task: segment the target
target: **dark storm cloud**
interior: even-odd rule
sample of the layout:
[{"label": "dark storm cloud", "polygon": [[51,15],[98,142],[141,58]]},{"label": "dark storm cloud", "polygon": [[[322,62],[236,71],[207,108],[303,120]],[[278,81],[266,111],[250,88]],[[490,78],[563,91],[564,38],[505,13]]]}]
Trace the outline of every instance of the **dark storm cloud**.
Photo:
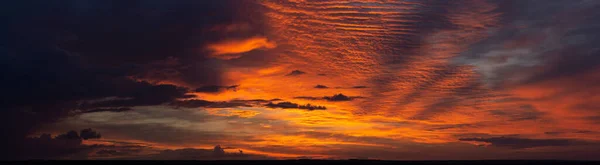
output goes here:
[{"label": "dark storm cloud", "polygon": [[470,141],[490,143],[493,146],[500,147],[504,147],[518,149],[538,147],[557,146],[561,146],[582,145],[589,144],[589,142],[571,139],[533,139],[513,137],[493,137],[489,138],[460,138],[459,141]]},{"label": "dark storm cloud", "polygon": [[[0,28],[0,67],[0,74],[7,78],[2,84],[5,88],[2,95],[0,127],[8,132],[0,141],[7,144],[1,150],[10,150],[24,145],[23,138],[41,124],[53,121],[69,114],[74,109],[90,110],[94,111],[144,105],[157,105],[172,101],[178,98],[189,98],[188,89],[180,86],[196,87],[206,84],[221,84],[220,61],[209,57],[208,53],[198,48],[223,38],[252,36],[260,32],[260,17],[256,17],[246,2],[230,1],[179,1],[175,2],[150,0],[138,1],[102,1],[98,0],[82,1],[77,0],[57,1],[26,1],[2,2],[1,7],[3,24]],[[258,28],[241,32],[232,32],[221,30],[213,31],[216,24],[229,24],[245,22]],[[117,96],[132,98],[124,100],[111,100],[85,104],[86,101]],[[155,85],[154,82],[162,82],[166,80],[178,85]],[[2,157],[14,157],[13,152],[3,152]],[[237,10],[240,5],[245,7]]]}]

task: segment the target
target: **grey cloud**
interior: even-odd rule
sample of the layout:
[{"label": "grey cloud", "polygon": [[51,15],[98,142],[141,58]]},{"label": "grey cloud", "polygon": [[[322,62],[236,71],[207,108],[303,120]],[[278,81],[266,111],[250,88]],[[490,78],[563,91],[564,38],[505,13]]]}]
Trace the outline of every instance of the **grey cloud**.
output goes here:
[{"label": "grey cloud", "polygon": [[554,1],[546,3],[538,3],[534,1],[509,1],[499,2],[500,6],[498,10],[504,12],[504,21],[505,26],[494,31],[490,37],[474,45],[457,57],[456,62],[462,64],[470,64],[476,66],[476,70],[482,74],[487,84],[493,87],[502,87],[499,85],[508,83],[533,83],[588,71],[600,65],[600,60],[597,55],[600,51],[595,45],[599,42],[597,32],[600,22],[596,21],[600,15],[596,9],[600,3],[592,1],[575,0],[573,1]]}]

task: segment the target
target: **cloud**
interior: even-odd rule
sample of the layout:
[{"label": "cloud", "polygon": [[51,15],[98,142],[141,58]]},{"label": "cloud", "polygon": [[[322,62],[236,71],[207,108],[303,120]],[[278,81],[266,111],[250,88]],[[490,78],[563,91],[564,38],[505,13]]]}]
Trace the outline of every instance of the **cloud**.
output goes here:
[{"label": "cloud", "polygon": [[286,75],[287,76],[296,76],[304,74],[305,74],[307,73],[300,70],[293,70],[293,71]]},{"label": "cloud", "polygon": [[83,140],[87,140],[93,138],[100,138],[98,133],[97,136],[90,136],[91,131],[92,132],[96,133],[90,129],[85,129],[81,131],[84,133],[82,138],[76,131],[69,131],[65,133],[59,135],[53,138],[50,134],[42,134],[38,137],[34,137],[26,138],[22,146],[12,151],[15,156],[13,157],[0,157],[4,160],[8,159],[12,160],[33,159],[56,159],[75,154],[87,151],[91,151],[94,146],[87,146],[82,144]]},{"label": "cloud", "polygon": [[428,120],[435,116],[445,112],[451,111],[452,108],[460,103],[461,100],[454,98],[443,98],[445,99],[438,100],[427,106],[421,111],[411,117],[411,119],[420,120]]},{"label": "cloud", "polygon": [[[227,101],[217,102],[203,100],[193,99],[192,100],[176,101],[169,104],[176,107],[193,108],[205,107],[208,108],[219,108],[240,107],[251,107],[252,105],[246,103],[246,101],[238,101],[240,100],[225,102]],[[250,102],[254,102],[252,101],[247,101]]]},{"label": "cloud", "polygon": [[103,149],[98,151],[97,150],[96,155],[107,156],[123,156],[128,155],[131,153],[125,152],[109,149]]},{"label": "cloud", "polygon": [[[271,133],[281,133],[282,122],[295,123],[301,116],[310,126],[287,127],[283,132],[312,129],[358,134],[415,139],[419,141],[454,141],[449,136],[456,132],[484,132],[527,133],[539,138],[548,136],[543,132],[567,132],[571,129],[594,130],[600,116],[595,109],[598,77],[589,76],[598,71],[589,69],[597,65],[597,50],[594,46],[597,15],[592,9],[597,7],[593,1],[535,3],[515,1],[504,2],[492,1],[462,0],[457,2],[417,1],[406,3],[366,3],[330,2],[281,2],[259,1],[259,15],[251,14],[250,10],[257,9],[232,1],[187,1],[175,3],[164,1],[114,2],[88,1],[81,2],[67,1],[36,4],[16,2],[1,8],[8,12],[0,41],[0,74],[9,78],[4,87],[0,128],[9,133],[0,140],[10,147],[24,145],[17,139],[46,124],[74,113],[97,123],[117,126],[105,128],[121,131],[117,136],[139,140],[152,140],[189,146],[199,141],[225,141],[224,137],[235,135],[231,130],[222,132],[225,123],[220,118],[235,119],[240,127],[239,132],[256,133],[244,121],[258,122],[267,116]],[[190,97],[189,93],[207,84],[215,85],[198,92],[211,93],[207,97],[222,99],[236,98],[308,96],[299,98],[327,101],[350,101],[356,95],[367,96],[365,101],[358,104],[332,103],[337,107],[329,111],[292,114],[267,108],[265,100],[217,102]],[[201,116],[191,115],[169,118],[166,114],[189,111],[185,109],[169,111],[163,104],[185,107],[207,107],[239,116],[252,115],[249,110],[262,113],[255,118]],[[245,75],[256,69],[248,65],[270,68],[300,69],[288,75],[326,73],[327,77],[270,77],[281,70],[259,72],[261,76]],[[253,41],[261,41],[245,52],[216,55],[214,50],[206,50],[210,44],[223,44],[235,52],[257,34],[266,36]],[[391,150],[340,147],[343,151],[323,154],[340,155],[383,155]],[[289,43],[278,58],[265,57],[258,49],[265,49],[273,42]],[[319,83],[347,87],[333,89],[346,94],[325,96],[325,90],[294,88]],[[416,148],[419,152],[392,155],[385,158],[440,157]],[[226,89],[227,83],[249,84],[242,92],[213,94]],[[372,123],[371,117],[399,121],[419,119],[410,123]],[[274,102],[272,108],[301,107],[298,103],[281,104]],[[144,109],[162,109],[141,115],[134,122],[129,119]],[[498,95],[517,99],[499,105]],[[366,85],[368,89],[344,91],[352,85]],[[301,153],[313,153],[333,149],[329,148],[309,149]],[[474,82],[494,85],[492,89],[477,86]],[[124,115],[118,120],[105,121],[112,115]],[[456,55],[461,56],[457,66],[450,62]],[[162,124],[186,130],[162,129]],[[577,138],[597,138],[587,134],[577,134]],[[323,118],[336,118],[337,122],[324,122]],[[252,24],[265,21],[264,29]],[[117,125],[126,122],[140,124],[135,126]],[[377,130],[360,130],[343,128],[368,128]],[[399,148],[411,148],[411,141]],[[585,78],[574,76],[581,73],[591,77]],[[454,148],[451,152],[461,152],[463,148]],[[203,114],[207,111],[188,110]],[[496,9],[496,4],[507,5]],[[568,133],[557,137],[572,136]],[[267,64],[261,60],[273,60]],[[318,140],[326,141],[326,135]]]},{"label": "cloud", "polygon": [[495,116],[500,116],[509,118],[510,121],[534,120],[540,119],[546,114],[542,112],[541,112],[531,105],[522,105],[518,107],[515,108],[519,108],[518,109],[510,111],[511,110],[491,110],[490,113]]},{"label": "cloud", "polygon": [[322,97],[318,97],[306,96],[298,96],[293,98],[298,99],[313,100],[317,100],[322,99]]},{"label": "cloud", "polygon": [[239,86],[239,85],[226,86],[212,85],[206,85],[208,86],[203,86],[196,89],[195,88],[195,92],[208,93],[216,93],[220,92],[224,90],[232,90],[236,91]]},{"label": "cloud", "polygon": [[[534,83],[588,71],[600,65],[597,55],[600,51],[593,45],[599,41],[596,36],[600,35],[597,31],[591,30],[599,24],[594,19],[597,15],[589,15],[595,12],[594,8],[600,3],[591,1],[575,3],[563,1],[557,1],[551,3],[535,5],[540,12],[531,12],[523,6],[532,6],[534,2],[521,2],[501,3],[499,10],[505,11],[506,27],[494,30],[491,36],[472,46],[456,59],[456,63],[476,65],[476,70],[482,74],[485,81],[488,85],[498,88],[523,83]],[[585,19],[579,16],[588,15]]]},{"label": "cloud", "polygon": [[[7,11],[5,28],[0,28],[0,34],[7,37],[0,38],[0,74],[12,79],[2,83],[7,88],[0,97],[4,101],[0,104],[1,112],[0,128],[9,132],[0,141],[4,147],[0,149],[4,153],[25,144],[24,137],[44,125],[80,112],[117,111],[121,108],[146,105],[158,105],[182,98],[189,98],[187,88],[194,88],[202,84],[213,84],[220,85],[222,81],[222,63],[212,58],[210,53],[197,51],[199,47],[204,47],[216,40],[224,38],[246,38],[259,34],[260,28],[250,29],[240,33],[204,33],[216,24],[229,24],[247,21],[250,27],[261,27],[261,19],[251,12],[238,13],[253,3],[240,2],[232,3],[223,1],[215,2],[188,1],[177,3],[153,1],[120,2],[86,1],[63,1],[59,2],[38,3],[18,2],[10,3],[11,9],[1,5],[2,10]],[[125,100],[108,100],[81,104],[87,100],[96,100],[111,97],[132,98]],[[265,40],[262,47],[274,47],[274,42]],[[261,38],[250,38],[256,43],[262,43]],[[211,13],[211,19],[197,19]],[[2,155],[8,157],[15,155]]]},{"label": "cloud", "polygon": [[309,96],[301,96],[293,97],[297,99],[315,100],[319,100],[336,101],[350,101],[359,98],[365,98],[361,96],[347,96],[340,93],[341,94],[336,94],[332,96],[317,97]]},{"label": "cloud", "polygon": [[257,37],[253,37],[239,40],[237,39],[223,41],[207,45],[207,49],[211,50],[213,53],[213,57],[227,59],[238,58],[242,55],[230,56],[225,56],[223,55],[238,54],[248,52],[253,50],[262,48],[269,49],[275,48],[277,46],[275,42],[269,40],[265,37],[255,36]]},{"label": "cloud", "polygon": [[500,147],[505,147],[517,149],[553,146],[561,146],[580,145],[584,145],[589,143],[587,142],[570,139],[532,139],[512,137],[493,137],[489,138],[462,138],[458,140],[462,141],[466,141],[481,142],[489,143],[493,146]]},{"label": "cloud", "polygon": [[[159,153],[155,155],[150,155],[142,159],[157,160],[237,160],[235,159],[244,160],[261,160],[274,159],[264,155],[250,154],[231,153],[227,153],[219,146],[219,150],[213,149],[214,150],[206,149],[189,148],[170,150],[164,150]],[[221,152],[215,152],[217,151],[223,151]]]},{"label": "cloud", "polygon": [[97,139],[101,138],[101,134],[98,133],[94,131],[90,128],[86,129],[84,129],[80,131],[80,137],[85,140],[92,139]]},{"label": "cloud", "polygon": [[325,89],[330,87],[326,87],[328,86],[317,84],[319,85],[317,85],[313,88]]},{"label": "cloud", "polygon": [[119,107],[117,108],[97,108],[84,111],[84,113],[103,112],[122,112],[132,110],[131,108],[127,107]]},{"label": "cloud", "polygon": [[130,98],[131,99],[115,99],[103,101],[93,101],[90,103],[84,101],[79,107],[79,108],[84,110],[89,109],[101,107],[113,107],[120,108],[125,107],[140,106],[157,105],[170,102],[175,100],[189,97],[187,94],[189,89],[172,85],[168,85],[164,84],[160,85],[153,85],[146,82],[136,82],[138,83],[126,84],[118,84],[121,85],[117,88],[124,88],[120,91],[116,91],[115,95],[117,95]]},{"label": "cloud", "polygon": [[329,101],[349,101],[353,99],[353,98],[347,96],[340,93],[340,94],[333,95],[332,97],[329,97],[327,96],[323,98]]},{"label": "cloud", "polygon": [[275,108],[298,108],[298,104],[293,103],[289,102],[279,102],[281,103],[272,104],[274,103],[269,103],[264,106]]},{"label": "cloud", "polygon": [[352,88],[360,89],[365,88],[369,88],[366,86],[353,86]]},{"label": "cloud", "polygon": [[281,108],[285,109],[289,108],[298,109],[317,110],[324,110],[328,109],[324,106],[312,105],[311,104],[301,105],[295,103],[289,102],[280,102],[275,104],[271,102],[270,102],[267,104],[264,105],[271,108]]}]

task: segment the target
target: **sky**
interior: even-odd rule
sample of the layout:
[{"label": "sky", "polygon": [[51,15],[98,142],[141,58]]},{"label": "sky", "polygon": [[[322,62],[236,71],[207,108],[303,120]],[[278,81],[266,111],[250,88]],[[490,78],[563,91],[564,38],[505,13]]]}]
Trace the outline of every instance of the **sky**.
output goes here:
[{"label": "sky", "polygon": [[544,159],[599,160],[600,144],[600,77],[600,1],[588,0],[460,0],[448,1],[426,0],[246,0],[203,1],[199,0],[80,0],[38,1],[23,0],[0,2],[0,72],[3,78],[0,107],[1,159],[149,159],[153,160],[296,159],[374,159],[399,160]]}]

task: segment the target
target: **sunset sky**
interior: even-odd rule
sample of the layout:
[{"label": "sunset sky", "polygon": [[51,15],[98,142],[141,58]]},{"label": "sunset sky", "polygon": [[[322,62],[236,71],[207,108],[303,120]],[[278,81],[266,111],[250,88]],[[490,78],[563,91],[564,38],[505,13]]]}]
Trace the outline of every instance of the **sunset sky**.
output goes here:
[{"label": "sunset sky", "polygon": [[[600,1],[589,0],[233,0],[65,0],[41,1],[20,0],[0,2],[0,71],[3,85],[0,118],[2,131],[0,159],[205,159],[381,159],[404,160],[477,159],[558,159],[599,160],[600,140]],[[219,153],[213,148],[218,145],[226,154]]]}]

